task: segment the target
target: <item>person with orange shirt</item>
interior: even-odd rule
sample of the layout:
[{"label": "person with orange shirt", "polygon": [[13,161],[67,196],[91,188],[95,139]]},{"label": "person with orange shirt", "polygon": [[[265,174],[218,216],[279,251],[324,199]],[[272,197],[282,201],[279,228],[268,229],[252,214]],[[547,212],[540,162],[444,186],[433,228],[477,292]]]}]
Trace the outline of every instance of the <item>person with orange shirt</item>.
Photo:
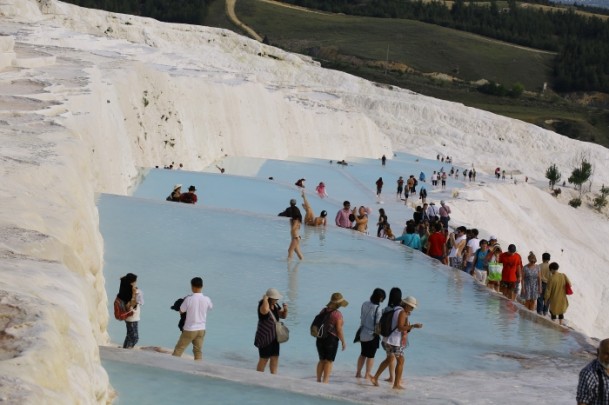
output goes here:
[{"label": "person with orange shirt", "polygon": [[507,252],[503,252],[499,257],[498,262],[503,264],[502,277],[500,285],[501,291],[503,295],[512,300],[516,299],[516,289],[518,284],[522,278],[522,270],[523,268],[521,256],[516,251],[516,246],[513,244],[509,244]]}]

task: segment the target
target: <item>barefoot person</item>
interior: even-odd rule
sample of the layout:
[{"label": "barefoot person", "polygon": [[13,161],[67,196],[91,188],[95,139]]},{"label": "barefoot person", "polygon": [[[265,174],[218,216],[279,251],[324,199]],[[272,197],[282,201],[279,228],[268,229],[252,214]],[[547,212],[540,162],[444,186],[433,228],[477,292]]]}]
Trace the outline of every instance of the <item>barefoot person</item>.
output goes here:
[{"label": "barefoot person", "polygon": [[288,309],[285,303],[280,307],[278,302],[282,297],[280,293],[274,288],[269,288],[258,305],[258,324],[255,339],[255,345],[259,351],[259,359],[256,370],[263,373],[270,358],[270,364],[269,368],[271,374],[277,374],[280,345],[277,339],[275,323],[281,318],[284,319],[287,317]]},{"label": "barefoot person", "polygon": [[421,328],[424,326],[419,323],[411,325],[408,320],[409,315],[417,306],[417,299],[411,296],[408,296],[400,302],[400,307],[393,313],[393,326],[394,330],[389,337],[383,338],[383,347],[386,351],[387,357],[381,364],[375,375],[372,379],[372,383],[378,387],[378,379],[384,370],[391,362],[390,357],[394,357],[396,361],[395,376],[394,378],[393,389],[405,389],[401,384],[402,373],[405,361],[403,352],[407,344],[407,334],[414,328]]},{"label": "barefoot person", "polygon": [[291,232],[290,230],[291,237],[291,241],[288,250],[288,260],[291,260],[294,252],[295,252],[300,260],[303,260],[303,256],[300,247],[300,240],[301,238],[299,234],[301,223],[300,217],[295,216],[290,220]]},{"label": "barefoot person", "polygon": [[325,322],[324,328],[327,332],[326,336],[316,338],[316,346],[319,356],[319,360],[316,370],[317,382],[328,383],[338,349],[338,343],[341,342],[343,352],[346,348],[346,344],[343,332],[343,317],[339,308],[348,306],[348,302],[343,298],[342,294],[337,292],[332,294],[330,301],[322,311],[329,313]]},{"label": "barefoot person", "polygon": [[196,277],[191,280],[191,288],[192,294],[187,296],[182,303],[180,307],[180,313],[186,313],[185,323],[180,337],[175,347],[172,355],[180,358],[188,345],[192,342],[193,348],[194,359],[198,361],[202,360],[202,348],[206,331],[206,319],[208,310],[213,308],[212,302],[209,297],[202,295],[203,281],[201,277]]},{"label": "barefoot person", "polygon": [[360,325],[360,332],[359,336],[361,347],[361,351],[357,363],[357,369],[355,378],[362,378],[361,372],[365,363],[365,378],[372,379],[371,371],[374,364],[374,358],[379,345],[380,338],[375,332],[377,326],[380,320],[382,312],[379,304],[385,300],[385,291],[377,287],[371,295],[370,300],[363,303],[361,308]]}]

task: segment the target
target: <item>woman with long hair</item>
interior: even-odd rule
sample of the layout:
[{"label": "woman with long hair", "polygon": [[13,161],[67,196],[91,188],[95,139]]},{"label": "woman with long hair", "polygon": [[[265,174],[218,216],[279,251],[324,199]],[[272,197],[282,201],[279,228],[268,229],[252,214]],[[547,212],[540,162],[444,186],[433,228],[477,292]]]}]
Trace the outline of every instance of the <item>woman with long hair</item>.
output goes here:
[{"label": "woman with long hair", "polygon": [[114,306],[115,318],[119,320],[124,320],[126,324],[126,336],[124,341],[123,348],[133,348],[139,339],[138,325],[140,318],[140,308],[143,303],[142,294],[137,287],[137,274],[129,273],[120,279],[120,284],[119,291],[114,302]]},{"label": "woman with long hair", "polygon": [[384,289],[376,288],[373,292],[369,300],[363,303],[361,307],[360,326],[359,338],[361,346],[361,350],[357,365],[356,378],[362,378],[361,372],[364,365],[366,365],[365,374],[365,378],[372,379],[371,371],[374,364],[374,358],[379,345],[380,338],[376,331],[378,325],[382,314],[380,303],[384,301],[386,295]]}]

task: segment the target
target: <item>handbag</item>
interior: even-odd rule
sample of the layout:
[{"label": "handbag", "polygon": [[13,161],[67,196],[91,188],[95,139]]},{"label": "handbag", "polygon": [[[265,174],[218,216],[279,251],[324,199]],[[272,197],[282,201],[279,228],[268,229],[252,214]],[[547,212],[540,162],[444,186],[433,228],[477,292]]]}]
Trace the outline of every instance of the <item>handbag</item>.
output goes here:
[{"label": "handbag", "polygon": [[566,295],[572,295],[573,293],[570,283],[566,282],[565,285],[565,291]]},{"label": "handbag", "polygon": [[357,329],[353,342],[354,343],[360,342],[361,326]]},{"label": "handbag", "polygon": [[275,322],[276,334],[276,338],[278,342],[279,343],[283,343],[288,341],[289,339],[289,329],[281,322],[276,319],[272,311],[270,311],[271,316]]}]

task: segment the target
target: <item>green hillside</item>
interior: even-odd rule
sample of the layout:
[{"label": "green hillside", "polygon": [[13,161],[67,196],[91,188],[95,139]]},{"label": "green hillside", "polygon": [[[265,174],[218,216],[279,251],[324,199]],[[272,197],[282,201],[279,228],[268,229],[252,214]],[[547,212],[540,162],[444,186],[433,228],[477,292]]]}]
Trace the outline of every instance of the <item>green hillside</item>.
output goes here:
[{"label": "green hillside", "polygon": [[[512,45],[464,32],[411,20],[352,16],[315,12],[286,7],[279,4],[257,0],[237,0],[236,15],[259,34],[267,37],[270,44],[291,51],[311,55],[327,67],[345,71],[377,82],[391,84],[434,97],[454,101],[532,123],[558,132],[573,138],[609,146],[609,104],[601,99],[600,108],[585,107],[551,92],[541,93],[543,83],[549,81],[553,54]],[[518,98],[492,96],[480,93],[471,82],[481,79],[497,82],[509,88],[516,83],[522,84],[526,91]],[[206,24],[238,31],[224,15],[224,0],[215,0],[208,9]],[[460,80],[451,82],[427,74],[434,72],[453,76]]]}]

